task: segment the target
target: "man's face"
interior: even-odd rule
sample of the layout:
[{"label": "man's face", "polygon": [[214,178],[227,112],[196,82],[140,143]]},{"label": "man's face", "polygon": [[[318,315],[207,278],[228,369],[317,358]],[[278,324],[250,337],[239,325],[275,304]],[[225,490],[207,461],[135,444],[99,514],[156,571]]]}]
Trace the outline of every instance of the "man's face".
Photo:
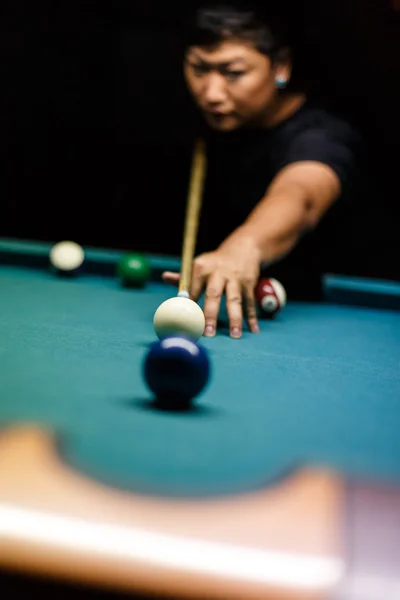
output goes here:
[{"label": "man's face", "polygon": [[244,125],[261,122],[277,94],[275,78],[279,69],[286,68],[282,65],[274,67],[269,58],[258,51],[251,45],[240,41],[225,41],[215,48],[193,47],[189,49],[185,58],[184,73],[188,88],[204,115],[206,120],[211,127],[220,131],[231,131],[239,128]]}]

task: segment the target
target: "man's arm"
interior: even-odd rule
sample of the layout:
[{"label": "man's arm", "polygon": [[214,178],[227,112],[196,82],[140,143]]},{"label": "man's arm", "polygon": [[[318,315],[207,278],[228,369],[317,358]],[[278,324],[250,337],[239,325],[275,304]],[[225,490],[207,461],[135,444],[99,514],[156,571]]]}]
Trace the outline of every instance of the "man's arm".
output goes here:
[{"label": "man's arm", "polygon": [[[243,316],[242,297],[246,299],[246,315],[250,331],[255,332],[259,331],[254,291],[261,263],[272,264],[290,252],[304,233],[315,227],[323,216],[340,195],[341,187],[339,178],[331,168],[321,163],[309,161],[295,163],[282,169],[269,187],[265,195],[243,224],[230,235],[215,251],[204,254],[196,258],[193,271],[191,291],[192,298],[197,300],[205,288],[204,312],[206,321],[205,335],[210,336],[215,334],[218,314],[222,297],[225,290],[231,335],[236,338],[241,337]],[[166,272],[163,279],[176,283],[179,283],[179,274]]]},{"label": "man's arm", "polygon": [[288,254],[306,232],[316,227],[323,216],[339,197],[341,190],[340,179],[330,167],[318,162],[308,161],[293,163],[280,171],[269,187],[264,197],[250,214],[242,226],[232,234],[232,238],[251,239],[259,251],[262,263],[271,264]]}]

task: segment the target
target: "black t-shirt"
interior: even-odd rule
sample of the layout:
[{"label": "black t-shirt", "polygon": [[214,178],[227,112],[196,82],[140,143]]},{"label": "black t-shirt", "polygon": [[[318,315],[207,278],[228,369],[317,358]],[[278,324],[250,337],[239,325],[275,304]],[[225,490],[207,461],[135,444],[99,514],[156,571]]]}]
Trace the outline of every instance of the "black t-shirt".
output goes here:
[{"label": "black t-shirt", "polygon": [[331,167],[340,179],[342,191],[341,198],[329,212],[314,232],[307,234],[289,256],[268,269],[268,274],[280,278],[288,286],[295,289],[299,283],[319,286],[320,274],[332,269],[332,258],[335,253],[335,246],[343,237],[343,231],[346,226],[346,217],[359,189],[361,161],[361,140],[356,130],[345,120],[322,108],[307,101],[298,111],[276,127],[269,129],[243,130],[227,133],[208,131],[206,135],[208,166],[199,236],[198,252],[213,250],[244,221],[255,206],[264,196],[267,188],[279,171],[287,165],[300,161],[319,161]]}]

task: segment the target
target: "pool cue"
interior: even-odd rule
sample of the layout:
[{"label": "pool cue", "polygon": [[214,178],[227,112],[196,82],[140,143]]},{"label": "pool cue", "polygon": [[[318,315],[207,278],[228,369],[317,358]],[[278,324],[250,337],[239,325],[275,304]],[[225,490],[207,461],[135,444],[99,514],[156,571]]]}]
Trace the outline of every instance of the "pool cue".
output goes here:
[{"label": "pool cue", "polygon": [[186,212],[182,252],[181,271],[178,296],[189,298],[189,294],[198,229],[201,208],[206,167],[205,145],[203,140],[197,140],[195,146],[193,157]]}]

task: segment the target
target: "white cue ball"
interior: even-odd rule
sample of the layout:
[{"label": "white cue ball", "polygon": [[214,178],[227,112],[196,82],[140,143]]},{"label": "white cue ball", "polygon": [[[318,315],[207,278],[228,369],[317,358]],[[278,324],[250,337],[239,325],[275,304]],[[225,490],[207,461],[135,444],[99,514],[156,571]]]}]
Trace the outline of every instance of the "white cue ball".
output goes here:
[{"label": "white cue ball", "polygon": [[78,269],[84,261],[85,256],[83,248],[77,243],[70,241],[63,241],[56,244],[51,248],[50,255],[50,261],[52,266],[60,271],[69,272]]},{"label": "white cue ball", "polygon": [[187,336],[196,341],[203,335],[205,327],[205,319],[204,314],[200,306],[191,299],[183,297],[174,297],[165,301],[160,305],[155,313],[153,321],[155,332],[159,339],[172,335],[180,335]]}]

